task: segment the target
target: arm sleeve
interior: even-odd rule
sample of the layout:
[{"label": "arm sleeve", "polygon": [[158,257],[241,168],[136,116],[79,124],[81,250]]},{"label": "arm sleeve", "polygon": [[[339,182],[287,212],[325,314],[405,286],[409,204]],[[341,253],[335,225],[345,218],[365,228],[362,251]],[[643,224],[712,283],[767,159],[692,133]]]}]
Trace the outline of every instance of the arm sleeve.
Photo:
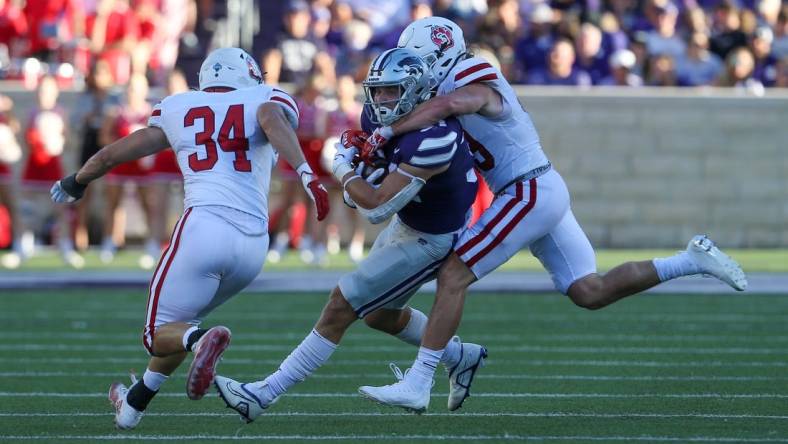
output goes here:
[{"label": "arm sleeve", "polygon": [[269,101],[279,104],[285,112],[285,113],[293,129],[298,129],[299,115],[298,107],[295,100],[287,93],[281,90],[274,88],[271,93]]}]

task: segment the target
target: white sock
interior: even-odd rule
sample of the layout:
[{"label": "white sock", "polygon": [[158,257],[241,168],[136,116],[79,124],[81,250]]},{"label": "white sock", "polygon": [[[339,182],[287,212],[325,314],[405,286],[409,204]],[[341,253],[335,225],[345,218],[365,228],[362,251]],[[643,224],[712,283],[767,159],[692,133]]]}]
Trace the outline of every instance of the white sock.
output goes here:
[{"label": "white sock", "polygon": [[[420,346],[423,335],[429,318],[422,312],[409,306],[411,313],[411,317],[405,328],[395,336],[404,342],[413,345]],[[449,369],[454,367],[459,361],[461,357],[461,347],[460,343],[450,340],[445,349],[440,361]]]},{"label": "white sock", "polygon": [[278,370],[266,378],[267,385],[262,390],[263,400],[268,403],[285,392],[295,384],[302,381],[328,360],[337,347],[337,345],[326,339],[313,329],[312,331],[281,364]]},{"label": "white sock", "polygon": [[153,391],[158,391],[162,384],[168,379],[168,375],[151,371],[151,370],[147,368],[143,376],[142,381],[147,388]]},{"label": "white sock", "polygon": [[411,307],[409,307],[411,312],[410,320],[403,330],[397,334],[395,336],[404,342],[416,346],[420,346],[423,335],[429,318],[422,312]]},{"label": "white sock", "polygon": [[701,273],[702,271],[692,259],[686,251],[684,251],[670,257],[664,258],[656,258],[652,261],[654,265],[661,283],[678,277],[692,275]]},{"label": "white sock", "polygon": [[421,346],[419,350],[417,358],[405,378],[409,382],[417,387],[424,388],[431,388],[435,371],[437,366],[441,359],[444,350],[432,350]]},{"label": "white sock", "polygon": [[182,338],[182,342],[183,344],[184,350],[188,350],[188,341],[189,337],[192,333],[198,329],[198,327],[196,326],[192,326],[188,329],[187,329]]}]

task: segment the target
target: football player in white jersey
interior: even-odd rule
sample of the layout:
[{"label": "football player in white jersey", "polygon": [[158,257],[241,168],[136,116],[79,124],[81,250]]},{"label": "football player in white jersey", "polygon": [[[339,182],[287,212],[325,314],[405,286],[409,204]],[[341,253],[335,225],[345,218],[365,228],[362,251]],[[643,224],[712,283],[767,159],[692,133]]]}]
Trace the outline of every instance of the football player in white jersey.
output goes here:
[{"label": "football player in white jersey", "polygon": [[685,251],[671,257],[621,264],[603,275],[597,273],[593,248],[571,211],[569,194],[563,179],[552,167],[544,153],[532,121],[519,102],[515,92],[500,72],[485,60],[467,53],[462,32],[458,25],[444,18],[428,17],[411,23],[401,34],[398,46],[414,49],[430,66],[437,95],[404,118],[389,126],[377,129],[367,140],[363,154],[372,152],[397,135],[422,128],[453,115],[460,120],[475,156],[476,165],[496,198],[475,224],[464,231],[451,254],[439,271],[437,293],[419,355],[410,372],[398,383],[382,387],[360,387],[362,393],[383,403],[412,409],[428,405],[435,361],[459,325],[467,287],[504,263],[521,249],[529,248],[548,271],[557,289],[579,306],[589,309],[599,309],[624,297],[635,294],[673,278],[703,273],[714,276],[737,290],[744,290],[747,284],[746,277],[737,263],[718,249],[711,240],[703,236],[693,237]]},{"label": "football player in white jersey", "polygon": [[299,172],[305,189],[317,206],[317,216],[321,221],[328,213],[328,195],[306,163],[294,133],[298,123],[298,110],[292,98],[280,90],[263,84],[259,67],[246,52],[238,48],[221,48],[210,53],[203,63],[199,75],[200,89],[167,97],[154,107],[147,126],[103,148],[77,172],[55,183],[50,192],[55,202],[73,202],[81,198],[89,183],[102,176],[117,164],[147,156],[172,146],[184,177],[185,211],[175,228],[169,246],[162,256],[150,283],[143,343],[151,358],[142,379],[138,381],[132,376],[133,386],[113,383],[108,396],[116,411],[115,421],[117,428],[130,429],[138,424],[145,409],[162,384],[182,362],[190,350],[194,354],[187,378],[187,396],[192,399],[200,399],[213,381],[216,363],[229,344],[231,333],[226,327],[198,328],[207,314],[247,286],[261,271],[269,241],[267,231],[267,200],[271,171],[278,153]]}]

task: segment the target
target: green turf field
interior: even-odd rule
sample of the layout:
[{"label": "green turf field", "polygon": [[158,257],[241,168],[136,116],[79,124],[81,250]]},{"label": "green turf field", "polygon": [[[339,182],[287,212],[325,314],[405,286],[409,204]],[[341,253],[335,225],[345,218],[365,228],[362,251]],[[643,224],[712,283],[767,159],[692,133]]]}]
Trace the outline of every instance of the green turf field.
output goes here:
[{"label": "green turf field", "polygon": [[[736,259],[747,272],[788,272],[788,250],[782,249],[767,250],[761,249],[725,249],[726,252]],[[633,260],[641,260],[672,255],[677,250],[597,250],[597,257],[599,270],[607,270],[623,262]],[[107,265],[100,263],[97,250],[92,250],[84,255],[86,263],[85,270],[110,270],[139,269],[137,264],[142,252],[136,249],[127,249],[119,252],[113,262]],[[66,269],[58,254],[53,250],[44,250],[20,266],[20,270],[42,271]],[[527,252],[521,252],[499,268],[503,270],[543,271],[541,264]],[[279,263],[266,262],[265,266],[266,270],[302,270],[316,268],[300,261],[297,252],[291,252]],[[344,253],[329,257],[328,269],[339,269],[346,270],[353,269],[355,266]],[[8,271],[0,268],[0,275]]]},{"label": "green turf field", "polygon": [[[356,396],[356,387],[364,383],[382,384],[394,381],[387,364],[392,360],[405,368],[416,353],[413,348],[357,324],[328,364],[269,410],[269,414],[246,426],[213,394],[196,403],[185,398],[183,369],[167,382],[136,431],[121,433],[114,429],[105,390],[113,380],[124,379],[128,369],[144,370],[146,359],[139,337],[146,300],[144,291],[95,290],[7,293],[0,297],[0,441],[91,442],[101,440],[217,442],[236,440],[275,442],[319,441],[428,443],[437,441],[492,442],[532,440],[536,442],[788,442],[788,298],[754,295],[682,296],[650,295],[635,297],[598,312],[582,311],[557,294],[520,296],[480,294],[470,296],[460,335],[486,344],[491,354],[487,365],[478,376],[472,396],[458,413],[446,413],[446,378],[439,374],[428,414],[417,416],[373,404]],[[208,321],[228,325],[234,332],[233,342],[220,366],[220,374],[247,380],[268,375],[310,329],[324,300],[324,295],[271,295],[243,294],[218,310]],[[426,311],[431,297],[421,294],[413,304]]]}]

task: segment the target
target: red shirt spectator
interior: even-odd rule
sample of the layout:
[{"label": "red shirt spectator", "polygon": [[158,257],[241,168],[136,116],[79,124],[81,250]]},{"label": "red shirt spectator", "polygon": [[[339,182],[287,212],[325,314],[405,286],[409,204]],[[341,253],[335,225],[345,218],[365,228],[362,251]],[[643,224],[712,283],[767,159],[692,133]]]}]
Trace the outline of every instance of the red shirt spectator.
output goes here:
[{"label": "red shirt spectator", "polygon": [[25,36],[28,32],[27,19],[20,9],[7,0],[0,0],[0,44],[5,44],[11,53],[13,46],[13,41],[18,38]]},{"label": "red shirt spectator", "polygon": [[89,16],[86,21],[86,32],[91,41],[91,49],[94,54],[109,63],[115,82],[119,84],[123,84],[128,82],[131,69],[131,51],[140,34],[140,25],[134,13],[125,1],[102,0],[94,13]]},{"label": "red shirt spectator", "polygon": [[75,35],[80,35],[82,31],[83,12],[81,8],[81,3],[77,0],[36,0],[27,2],[23,10],[27,21],[29,32],[28,36],[29,44],[29,52],[34,55],[51,51],[57,48],[61,42],[73,39]]}]

